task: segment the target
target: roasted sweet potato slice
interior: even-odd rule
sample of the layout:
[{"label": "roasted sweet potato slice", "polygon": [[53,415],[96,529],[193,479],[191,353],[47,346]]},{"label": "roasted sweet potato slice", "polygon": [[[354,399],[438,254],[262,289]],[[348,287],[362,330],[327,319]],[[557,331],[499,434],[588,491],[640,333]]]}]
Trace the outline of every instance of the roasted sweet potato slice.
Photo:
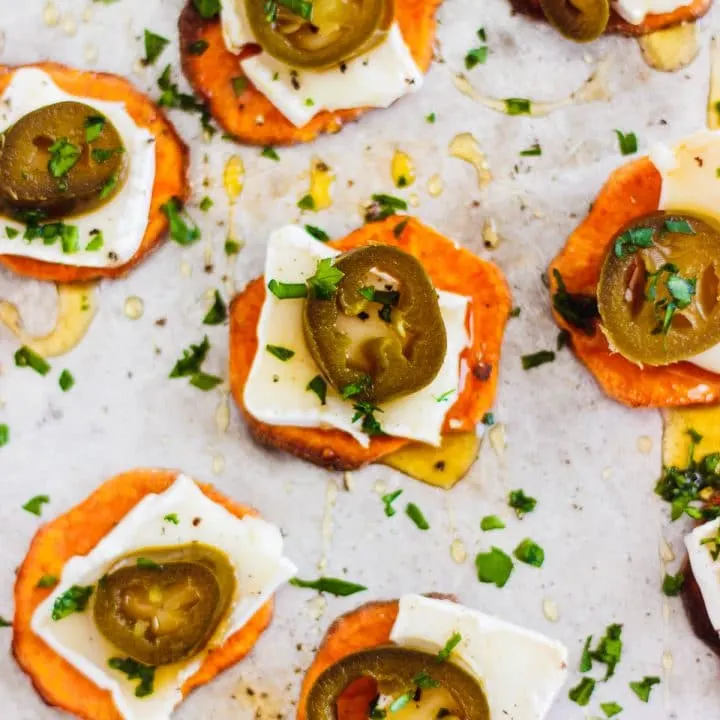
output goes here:
[{"label": "roasted sweet potato slice", "polygon": [[[676,26],[685,22],[691,22],[704,16],[709,10],[712,5],[713,0],[694,0],[672,12],[658,15],[648,15],[641,25],[635,25],[626,21],[615,11],[611,11],[610,19],[606,31],[608,33],[617,33],[632,36],[639,36]],[[509,0],[516,11],[545,21],[545,17],[540,5],[540,0]]]},{"label": "roasted sweet potato slice", "polygon": [[[554,271],[559,272],[569,292],[595,295],[604,258],[614,235],[633,219],[659,209],[662,177],[648,158],[641,158],[614,171],[596,199],[588,216],[570,236],[564,248],[550,265],[551,293],[558,291]],[[625,405],[648,407],[669,407],[720,402],[720,376],[684,362],[663,367],[639,366],[610,350],[606,337],[598,328],[591,336],[568,324],[558,313],[554,312],[557,323],[571,333],[573,350],[595,377],[607,394]]]},{"label": "roasted sweet potato slice", "polygon": [[[392,217],[382,222],[367,224],[331,246],[343,251],[374,243],[394,245],[412,254],[422,262],[438,289],[472,297],[467,323],[473,343],[463,354],[465,386],[446,417],[446,431],[471,431],[491,406],[495,395],[502,337],[511,306],[509,290],[501,271],[413,218]],[[341,431],[267,425],[257,420],[246,411],[243,404],[243,392],[257,348],[256,328],[265,296],[265,279],[260,277],[252,282],[233,300],[230,311],[230,383],[234,397],[255,437],[264,444],[281,449],[325,467],[340,470],[356,469],[404,446],[407,440],[389,437],[374,437],[368,449],[363,448],[349,435]],[[402,223],[405,227],[396,235],[394,229]]]},{"label": "roasted sweet potato slice", "polygon": [[173,197],[185,200],[189,194],[187,175],[189,158],[188,149],[162,111],[127,80],[116,75],[80,70],[49,62],[41,62],[27,66],[0,66],[0,93],[4,92],[15,71],[24,67],[34,67],[47,73],[59,87],[67,93],[103,101],[121,101],[125,103],[127,112],[139,126],[145,128],[155,136],[156,168],[148,225],[138,251],[127,263],[113,267],[91,268],[51,263],[13,255],[0,255],[0,263],[18,274],[42,280],[65,283],[82,282],[103,278],[122,277],[158,246],[169,225],[159,207]]},{"label": "roasted sweet potato slice", "polygon": [[[288,145],[310,141],[322,134],[338,132],[345,124],[358,118],[366,109],[355,109],[320,113],[303,127],[296,127],[277,110],[268,99],[245,78],[239,60],[258,52],[257,46],[248,46],[239,57],[228,51],[224,43],[219,19],[203,20],[195,8],[192,0],[188,0],[179,20],[180,50],[183,71],[195,92],[205,100],[212,115],[225,131],[243,143],[261,145]],[[425,72],[431,63],[435,33],[435,13],[442,0],[395,0],[397,22],[418,66]],[[209,44],[201,55],[192,54],[188,49],[200,40]],[[243,91],[236,95],[237,78],[245,79]]]},{"label": "roasted sweet potato slice", "polygon": [[[177,477],[177,471],[155,470],[136,470],[112,478],[81,503],[65,514],[45,525],[36,533],[27,555],[18,572],[14,591],[15,603],[12,649],[18,664],[29,676],[36,689],[46,702],[86,720],[122,720],[108,692],[99,688],[55,652],[32,632],[30,625],[33,612],[52,590],[36,587],[40,578],[47,574],[59,577],[66,562],[73,556],[87,554],[141,500],[150,493],[160,493],[169,488]],[[199,670],[185,682],[182,691],[186,695],[195,688],[212,680],[215,676],[247,655],[270,622],[273,604],[269,602],[240,630],[229,638],[223,646],[209,653]],[[221,494],[210,485],[199,485],[205,495],[239,517],[257,514],[254,510],[239,504]]]}]

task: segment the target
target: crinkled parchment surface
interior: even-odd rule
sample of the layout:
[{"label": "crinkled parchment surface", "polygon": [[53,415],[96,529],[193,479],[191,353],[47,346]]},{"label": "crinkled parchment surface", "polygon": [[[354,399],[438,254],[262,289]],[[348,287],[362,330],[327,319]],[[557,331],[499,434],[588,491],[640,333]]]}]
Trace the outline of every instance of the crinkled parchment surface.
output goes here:
[{"label": "crinkled parchment surface", "polygon": [[[614,622],[624,623],[625,650],[615,678],[598,686],[588,709],[569,702],[564,688],[551,720],[601,716],[599,702],[618,701],[632,720],[710,720],[718,715],[718,660],[692,635],[679,600],[661,596],[661,537],[664,533],[681,559],[681,523],[670,529],[665,508],[652,492],[660,467],[660,418],[656,412],[629,411],[606,399],[566,349],[553,364],[524,373],[519,356],[554,346],[557,334],[540,274],[586,209],[609,170],[623,161],[613,129],[637,132],[641,148],[697,130],[704,124],[708,79],[708,48],[713,25],[720,30],[720,7],[701,23],[701,55],[690,68],[670,76],[646,68],[634,40],[613,36],[585,48],[566,42],[547,27],[511,15],[507,0],[448,0],[439,12],[438,55],[422,92],[310,146],[279,150],[280,163],[220,139],[204,142],[197,119],[174,111],[172,116],[191,148],[194,203],[208,193],[216,203],[207,215],[190,205],[203,230],[203,239],[187,250],[170,241],[126,280],[101,285],[99,314],[84,341],[70,355],[52,360],[53,372],[45,378],[12,363],[17,341],[0,326],[0,421],[11,426],[11,442],[0,450],[0,615],[11,616],[14,572],[41,520],[19,508],[32,494],[50,495],[43,518],[53,517],[81,500],[107,477],[133,466],[175,466],[258,508],[284,530],[289,552],[305,576],[315,576],[322,561],[327,573],[367,584],[368,593],[319,603],[310,592],[287,587],[278,594],[276,619],[250,658],[192,696],[176,714],[180,719],[291,716],[301,675],[332,618],[364,601],[426,591],[455,592],[465,603],[556,637],[568,644],[573,686],[583,640]],[[487,443],[470,476],[448,495],[378,466],[353,474],[351,492],[343,490],[342,477],[255,446],[233,408],[228,431],[219,431],[215,417],[224,395],[218,390],[205,393],[167,375],[182,349],[208,333],[213,346],[205,370],[226,376],[227,329],[202,326],[209,291],[219,288],[227,296],[223,276],[235,277],[238,288],[262,271],[265,241],[273,227],[299,219],[296,201],[306,193],[311,158],[320,157],[338,174],[332,209],[303,218],[338,237],[361,223],[361,205],[373,192],[393,192],[389,159],[399,146],[416,160],[419,180],[403,195],[419,197],[416,214],[465,246],[497,262],[507,274],[522,314],[508,326],[495,416],[507,429],[507,451],[500,458]],[[111,5],[85,0],[54,0],[60,23],[50,28],[43,20],[44,0],[1,1],[2,63],[23,63],[45,58],[126,75],[153,95],[164,62],[177,63],[176,23],[182,0],[121,0]],[[486,94],[550,100],[564,97],[583,82],[598,59],[610,56],[611,101],[567,108],[545,119],[507,117],[475,104],[452,83],[482,25],[491,51],[487,63],[468,73],[473,85]],[[523,537],[531,537],[547,550],[543,569],[519,565],[504,590],[477,583],[474,554],[495,544],[510,552]],[[9,656],[10,631],[0,631],[0,692],[4,717],[26,720],[58,717],[40,699]],[[0,296],[20,301],[30,328],[40,332],[52,326],[53,288],[0,273]],[[248,172],[231,231],[247,244],[233,266],[222,250],[229,227],[221,176],[224,163],[233,152],[241,155]],[[459,132],[472,132],[487,154],[495,180],[481,192],[472,166],[448,156],[448,143]],[[420,533],[401,512],[387,519],[377,493],[384,487],[406,491],[397,505],[414,500],[428,516],[432,530]],[[141,68],[143,28],[173,39],[155,67]],[[506,504],[507,492],[519,487],[538,499],[537,510],[518,522]],[[649,674],[664,677],[646,706],[632,694],[627,683]],[[487,218],[495,219],[502,242],[492,253],[483,248],[481,229]],[[479,520],[491,512],[506,519],[506,531],[481,534]],[[144,300],[144,317],[132,322],[123,312],[126,297],[136,295]],[[61,394],[56,377],[65,366],[76,376],[76,387]],[[543,600],[556,602],[559,618],[552,624],[543,613]],[[426,183],[438,173],[445,192],[431,198]],[[539,141],[543,156],[522,159],[518,152]],[[637,448],[643,435],[653,440],[649,453]]]}]

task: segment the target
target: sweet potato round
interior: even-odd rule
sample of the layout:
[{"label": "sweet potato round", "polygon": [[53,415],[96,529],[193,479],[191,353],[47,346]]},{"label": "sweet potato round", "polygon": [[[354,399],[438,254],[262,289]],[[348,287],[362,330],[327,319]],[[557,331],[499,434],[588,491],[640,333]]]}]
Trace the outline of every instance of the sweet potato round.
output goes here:
[{"label": "sweet potato round", "polygon": [[[470,297],[472,302],[466,323],[473,341],[460,358],[466,372],[465,385],[447,415],[445,431],[472,431],[494,402],[503,332],[511,307],[510,293],[503,275],[496,266],[455,245],[452,241],[412,217],[394,216],[382,222],[367,224],[343,239],[330,244],[342,252],[375,242],[396,246],[418,258],[427,270],[436,288]],[[253,280],[233,301],[230,310],[230,383],[234,398],[254,436],[262,443],[285,451],[329,469],[352,470],[377,460],[407,444],[407,440],[391,437],[374,437],[367,449],[343,431],[270,425],[260,422],[243,407],[243,392],[257,349],[257,326],[265,295],[265,278]],[[407,223],[397,238],[393,229],[401,223]]]},{"label": "sweet potato round", "polygon": [[163,112],[149,99],[124,78],[115,75],[74,69],[53,62],[41,62],[25,66],[0,66],[0,93],[4,92],[15,72],[25,67],[32,67],[47,73],[60,88],[70,94],[97,100],[124,102],[128,113],[139,126],[145,128],[155,137],[156,171],[147,227],[140,246],[134,256],[126,264],[110,267],[82,267],[46,262],[14,255],[0,255],[0,263],[19,274],[41,280],[65,283],[84,282],[104,278],[116,278],[125,275],[160,244],[169,223],[159,207],[174,196],[184,201],[189,196],[189,185],[187,177],[189,154],[187,147]]},{"label": "sweet potato round", "polygon": [[[18,572],[14,591],[15,603],[12,650],[16,661],[28,675],[37,691],[47,703],[87,720],[121,720],[109,692],[98,687],[49,647],[30,629],[31,618],[37,607],[53,590],[37,588],[38,581],[46,574],[60,577],[65,564],[71,557],[86,554],[123,519],[126,514],[148,494],[165,492],[178,476],[177,470],[133,470],[110,479],[85,500],[61,516],[41,527],[33,539],[29,551]],[[233,635],[220,647],[209,653],[196,673],[185,682],[182,693],[186,695],[247,655],[269,624],[272,617],[272,602],[267,602],[243,628]],[[221,494],[211,486],[202,484],[200,488],[207,497],[223,506],[238,517],[258,515],[255,510],[237,503]]]}]

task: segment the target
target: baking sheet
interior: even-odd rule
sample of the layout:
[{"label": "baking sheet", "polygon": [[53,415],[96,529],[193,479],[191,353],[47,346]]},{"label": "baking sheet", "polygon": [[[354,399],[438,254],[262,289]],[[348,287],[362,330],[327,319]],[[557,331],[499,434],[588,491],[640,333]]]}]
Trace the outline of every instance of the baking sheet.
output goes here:
[{"label": "baking sheet", "polygon": [[[292,717],[302,674],[327,626],[338,614],[368,600],[426,591],[455,592],[464,603],[559,638],[571,649],[570,679],[550,717],[554,720],[600,716],[599,702],[618,701],[632,720],[709,720],[718,716],[718,660],[692,635],[679,600],[661,596],[663,536],[681,559],[681,522],[669,528],[665,506],[652,492],[660,467],[660,418],[656,412],[625,410],[604,397],[586,372],[565,349],[553,364],[523,373],[519,355],[553,347],[557,333],[539,275],[588,206],[610,168],[622,163],[613,129],[637,132],[642,147],[691,132],[704,125],[708,80],[708,46],[713,27],[720,30],[720,7],[700,24],[702,52],[692,67],[670,76],[648,70],[633,39],[605,38],[585,48],[562,41],[550,29],[511,15],[506,0],[448,0],[439,13],[439,55],[422,92],[310,146],[279,150],[279,164],[219,138],[204,142],[196,118],[173,112],[172,118],[192,148],[193,201],[208,193],[216,203],[207,215],[191,207],[204,238],[187,250],[169,242],[126,280],[101,285],[98,315],[84,341],[70,355],[55,359],[48,378],[13,366],[16,340],[0,326],[0,421],[10,425],[11,442],[0,451],[0,615],[11,616],[13,575],[41,521],[19,508],[34,494],[52,496],[43,518],[53,517],[80,501],[107,477],[134,466],[173,466],[215,485],[234,498],[254,505],[284,529],[290,554],[306,577],[323,571],[368,585],[367,594],[321,602],[310,592],[287,587],[278,594],[275,622],[248,659],[193,695],[176,714],[178,718]],[[167,376],[181,350],[207,333],[213,345],[205,370],[226,376],[227,328],[202,326],[209,291],[224,287],[223,276],[234,277],[238,288],[262,271],[266,235],[279,224],[298,220],[297,200],[306,193],[311,158],[319,157],[338,174],[332,209],[303,218],[338,237],[361,222],[361,204],[375,191],[418,197],[417,216],[504,268],[523,313],[507,327],[496,415],[507,431],[507,450],[500,456],[486,443],[472,474],[449,494],[423,485],[381,466],[352,473],[351,491],[343,490],[343,477],[254,445],[233,407],[228,431],[219,430],[215,415],[227,400],[222,390],[204,393]],[[1,1],[2,63],[23,63],[45,58],[126,75],[156,96],[155,81],[166,61],[177,65],[176,23],[181,0],[122,0],[110,5],[80,0]],[[486,28],[491,56],[468,77],[484,93],[547,100],[563,98],[584,81],[598,59],[609,56],[612,101],[571,107],[546,119],[510,118],[479,106],[454,88],[453,79],[480,26]],[[567,700],[585,636],[600,636],[611,622],[624,623],[624,653],[615,678],[597,688],[586,710]],[[45,706],[9,656],[11,632],[0,632],[0,694],[3,718],[42,720],[61,715]],[[543,570],[519,565],[503,590],[477,582],[472,559],[493,543],[509,551],[530,536],[547,550]],[[52,326],[53,288],[0,273],[0,296],[19,301],[36,332]],[[231,232],[246,243],[235,264],[228,264],[222,249],[229,229],[221,172],[232,153],[243,157],[248,176]],[[472,167],[448,156],[447,145],[458,132],[472,132],[486,152],[495,180],[481,192]],[[401,513],[387,519],[377,493],[402,487],[404,501],[417,502],[432,528],[423,534]],[[419,179],[407,192],[393,190],[389,160],[398,146],[416,160]],[[174,40],[153,68],[140,67],[144,27]],[[520,487],[539,500],[537,510],[519,522],[506,505],[507,491]],[[649,674],[664,678],[647,705],[640,703],[627,686]],[[488,217],[495,220],[503,241],[493,253],[482,248],[481,227]],[[482,535],[478,521],[491,512],[507,520],[506,531]],[[144,317],[132,322],[122,311],[130,295],[144,300]],[[72,370],[77,385],[61,394],[56,378],[63,367]],[[435,173],[443,177],[444,193],[432,199],[426,184]],[[559,620],[550,623],[542,609],[546,599],[557,604]],[[543,156],[520,159],[518,152],[539,141]],[[423,120],[432,111],[438,116],[434,126]],[[211,253],[213,272],[203,271]]]}]

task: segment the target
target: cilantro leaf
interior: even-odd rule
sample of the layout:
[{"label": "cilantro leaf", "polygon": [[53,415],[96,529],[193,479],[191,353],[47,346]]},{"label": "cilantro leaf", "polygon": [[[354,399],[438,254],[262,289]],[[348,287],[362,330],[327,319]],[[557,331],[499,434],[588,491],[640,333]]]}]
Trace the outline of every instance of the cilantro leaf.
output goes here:
[{"label": "cilantro leaf", "polygon": [[490,551],[486,553],[479,553],[476,557],[476,568],[478,576],[478,580],[483,583],[495,584],[499,588],[503,588],[506,584],[513,570],[514,566],[512,559],[503,551],[496,547],[492,547]]},{"label": "cilantro leaf", "polygon": [[215,296],[213,305],[208,311],[203,320],[203,324],[208,325],[219,325],[225,322],[227,318],[227,308],[223,299],[218,290],[215,290]]},{"label": "cilantro leaf", "polygon": [[54,602],[51,616],[54,621],[59,621],[74,613],[83,612],[86,608],[90,598],[94,590],[93,586],[83,586],[73,585],[66,591],[56,598]]},{"label": "cilantro leaf", "polygon": [[660,678],[655,676],[645,676],[642,681],[630,682],[629,686],[641,701],[646,703],[649,702],[650,694],[653,686],[661,683]]},{"label": "cilantro leaf", "polygon": [[311,589],[341,597],[346,597],[367,590],[367,587],[340,579],[326,577],[322,577],[312,581],[302,580],[296,577],[289,580],[289,584],[295,587]]},{"label": "cilantro leaf", "polygon": [[144,32],[144,38],[145,56],[142,63],[146,66],[154,63],[156,59],[160,56],[169,43],[168,39],[145,29]]},{"label": "cilantro leaf", "polygon": [[315,274],[307,280],[308,287],[316,299],[329,300],[334,296],[338,289],[338,285],[344,276],[344,273],[335,266],[332,258],[324,258],[319,260],[317,266]]},{"label": "cilantro leaf", "polygon": [[192,244],[200,238],[201,234],[197,225],[190,219],[181,202],[178,198],[174,197],[159,207],[168,220],[169,224],[170,237],[179,244],[185,246]]},{"label": "cilantro leaf", "polygon": [[154,684],[156,668],[139,662],[131,658],[124,658],[114,657],[109,659],[108,664],[110,668],[125,674],[129,680],[141,680],[135,689],[135,696],[139,698],[150,696],[154,691]]}]

